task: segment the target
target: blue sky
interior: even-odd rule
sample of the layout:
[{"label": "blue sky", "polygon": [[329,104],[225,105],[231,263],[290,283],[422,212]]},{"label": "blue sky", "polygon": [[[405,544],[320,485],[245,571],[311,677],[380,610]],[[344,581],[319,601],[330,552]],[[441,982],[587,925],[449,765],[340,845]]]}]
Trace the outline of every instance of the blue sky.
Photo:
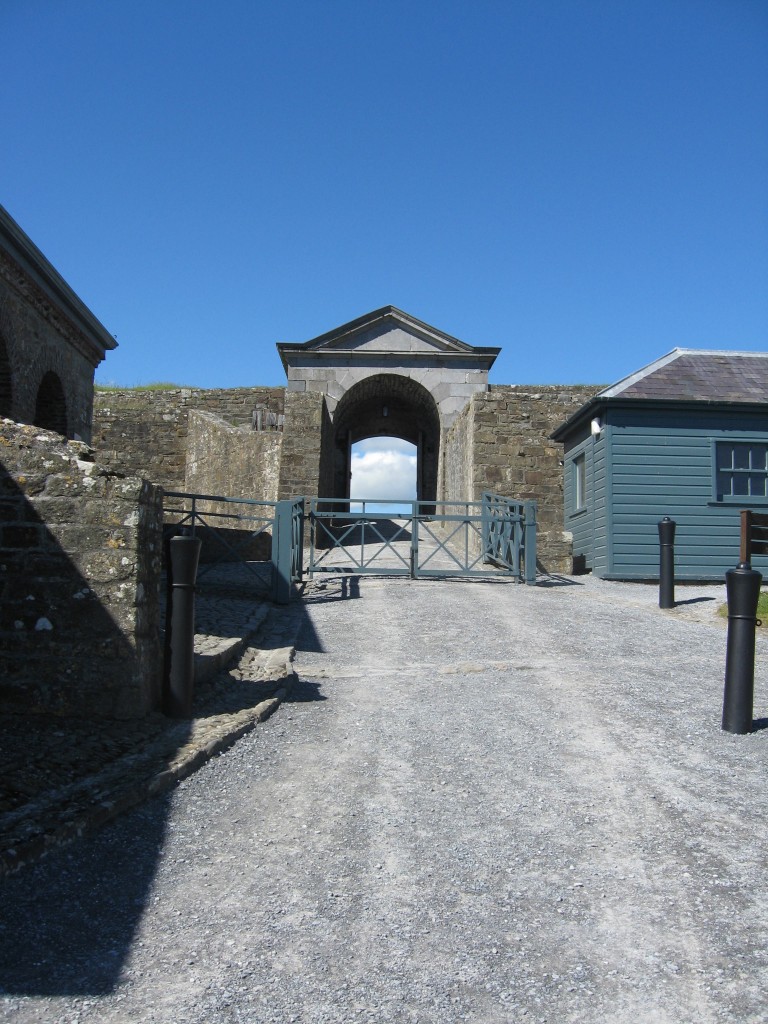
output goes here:
[{"label": "blue sky", "polygon": [[497,383],[610,383],[677,346],[768,350],[768,4],[763,0],[429,0],[294,2],[163,0],[0,0],[4,88],[0,93],[3,157],[0,167],[0,200],[120,343],[97,373],[97,380],[128,385],[162,380],[201,386],[282,384],[284,376],[274,343],[306,340],[375,308],[391,303],[471,344],[503,346],[490,380]]}]

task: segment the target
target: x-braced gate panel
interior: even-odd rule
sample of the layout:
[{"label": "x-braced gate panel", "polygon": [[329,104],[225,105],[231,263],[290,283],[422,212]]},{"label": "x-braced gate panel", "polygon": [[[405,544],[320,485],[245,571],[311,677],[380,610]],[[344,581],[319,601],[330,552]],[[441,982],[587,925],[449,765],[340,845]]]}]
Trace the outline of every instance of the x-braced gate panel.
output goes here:
[{"label": "x-braced gate panel", "polygon": [[535,583],[536,519],[535,502],[519,502],[486,492],[480,502],[392,502],[311,498],[307,500],[309,548],[305,570],[308,575],[321,572],[391,575],[423,577],[508,575],[528,583]]}]

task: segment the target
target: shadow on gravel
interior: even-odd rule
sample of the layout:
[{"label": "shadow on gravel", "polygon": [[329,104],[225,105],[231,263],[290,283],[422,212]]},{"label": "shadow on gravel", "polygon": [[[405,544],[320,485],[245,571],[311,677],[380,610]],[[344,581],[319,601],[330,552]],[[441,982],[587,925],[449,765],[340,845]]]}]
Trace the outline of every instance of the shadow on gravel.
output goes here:
[{"label": "shadow on gravel", "polygon": [[[0,880],[0,994],[22,996],[83,996],[108,994],[117,987],[146,907],[151,903],[156,872],[163,855],[167,816],[174,796],[172,790],[130,811],[127,827],[124,817],[111,822],[92,835],[51,850],[42,860],[24,867]],[[199,718],[252,706],[263,688],[259,680],[246,678],[201,685],[195,699],[194,714]],[[262,638],[263,649],[280,648],[300,636],[305,650],[323,651],[306,604],[298,598],[283,608],[275,608],[271,632]],[[324,701],[317,683],[296,680],[290,700],[297,702]],[[80,765],[89,763],[87,742],[76,742]],[[187,738],[186,723],[178,722],[178,746]],[[91,725],[95,738],[99,733],[98,723]]]},{"label": "shadow on gravel", "polygon": [[536,586],[544,588],[551,587],[572,586],[581,587],[585,585],[572,578],[555,575],[548,575],[537,577]]},{"label": "shadow on gravel", "polygon": [[119,981],[122,966],[150,894],[163,839],[171,794],[154,800],[137,811],[134,828],[120,830],[119,838],[114,835],[115,824],[104,829],[96,839],[56,850],[39,863],[3,881],[3,913],[0,925],[0,988],[5,994],[53,996],[98,995],[110,993]]},{"label": "shadow on gravel", "polygon": [[305,592],[302,598],[303,603],[307,605],[354,599],[360,599],[360,575],[345,575],[346,570],[339,570],[339,576],[334,576],[315,583],[313,590],[309,592]]},{"label": "shadow on gravel", "polygon": [[753,720],[752,731],[755,732],[760,731],[768,729],[768,718],[761,718]]},{"label": "shadow on gravel", "polygon": [[702,596],[685,600],[675,600],[675,606],[691,605],[715,601],[717,598],[710,596]]},{"label": "shadow on gravel", "polygon": [[320,692],[320,684],[297,678],[293,685],[289,694],[285,699],[284,703],[298,703],[319,702],[326,701],[328,698]]}]

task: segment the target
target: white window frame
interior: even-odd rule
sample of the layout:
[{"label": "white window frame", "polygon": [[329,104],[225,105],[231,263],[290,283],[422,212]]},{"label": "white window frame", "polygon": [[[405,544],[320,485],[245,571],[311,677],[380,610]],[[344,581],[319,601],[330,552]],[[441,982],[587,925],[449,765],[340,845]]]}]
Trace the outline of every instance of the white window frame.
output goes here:
[{"label": "white window frame", "polygon": [[587,507],[587,478],[586,449],[574,456],[572,464],[573,472],[574,514],[585,511]]},{"label": "white window frame", "polygon": [[[752,437],[744,436],[736,438],[721,438],[712,440],[712,487],[713,499],[715,503],[743,505],[768,505],[768,440],[764,437]],[[740,479],[747,481],[747,493],[734,493],[734,483]],[[736,451],[748,453],[747,466],[737,466]]]}]

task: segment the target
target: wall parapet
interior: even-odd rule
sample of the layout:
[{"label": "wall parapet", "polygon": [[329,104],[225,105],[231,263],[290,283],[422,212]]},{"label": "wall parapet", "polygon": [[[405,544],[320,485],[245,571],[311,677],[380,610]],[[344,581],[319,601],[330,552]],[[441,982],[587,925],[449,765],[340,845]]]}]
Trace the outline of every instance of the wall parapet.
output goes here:
[{"label": "wall parapet", "polygon": [[255,387],[205,390],[200,388],[97,390],[94,397],[93,443],[100,461],[107,466],[147,478],[169,490],[184,491],[189,430],[189,411],[194,410],[217,416],[231,426],[252,429],[260,422],[255,413],[262,411],[261,421],[281,421],[285,410],[285,387]]}]

